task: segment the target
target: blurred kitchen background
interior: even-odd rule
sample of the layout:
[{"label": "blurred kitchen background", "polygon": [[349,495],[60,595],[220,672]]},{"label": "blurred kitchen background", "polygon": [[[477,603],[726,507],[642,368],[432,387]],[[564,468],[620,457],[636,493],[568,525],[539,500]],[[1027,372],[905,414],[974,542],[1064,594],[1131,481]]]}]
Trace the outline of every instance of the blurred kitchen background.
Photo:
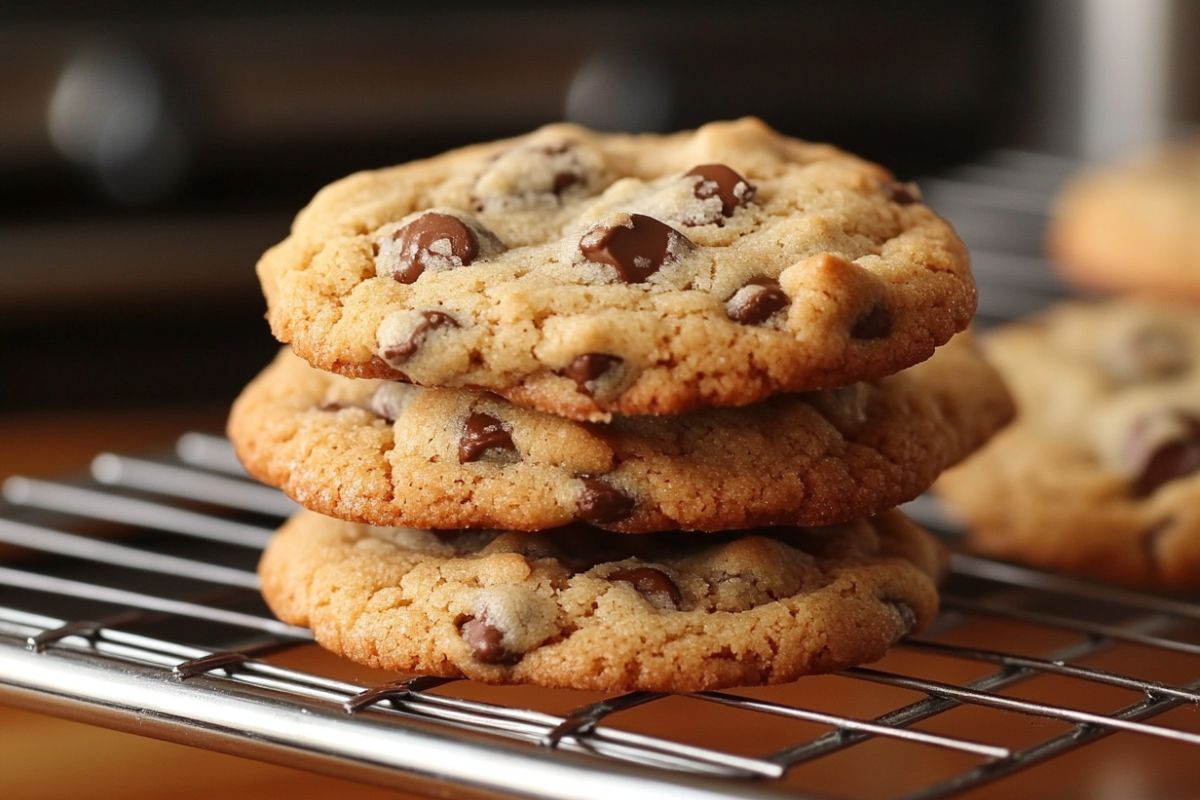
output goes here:
[{"label": "blurred kitchen background", "polygon": [[770,3],[594,3],[424,4],[224,2],[189,4],[47,2],[0,6],[0,412],[226,404],[274,351],[252,267],[261,251],[284,236],[291,217],[321,185],[350,171],[408,160],[468,142],[514,134],[562,117],[607,130],[656,131],[690,127],[711,119],[756,114],[790,135],[831,141],[887,164],[904,178],[937,172],[996,148],[1017,148],[1072,157],[1105,157],[1200,121],[1200,3],[1183,0],[1068,0],[1016,2],[817,0]]}]

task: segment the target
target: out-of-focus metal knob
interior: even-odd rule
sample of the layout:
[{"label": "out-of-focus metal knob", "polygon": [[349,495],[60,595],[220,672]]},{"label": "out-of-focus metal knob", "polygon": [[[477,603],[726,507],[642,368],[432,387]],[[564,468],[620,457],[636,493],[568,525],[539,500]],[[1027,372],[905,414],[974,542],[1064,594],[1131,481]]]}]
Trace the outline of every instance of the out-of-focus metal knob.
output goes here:
[{"label": "out-of-focus metal knob", "polygon": [[670,73],[660,61],[628,51],[606,50],[594,54],[582,63],[572,78],[566,93],[564,112],[567,119],[599,130],[647,132],[664,130],[670,119],[674,92]]},{"label": "out-of-focus metal knob", "polygon": [[179,99],[175,97],[163,74],[144,54],[130,47],[106,43],[79,52],[65,66],[56,83],[47,108],[48,133],[57,150],[69,160],[92,171],[110,196],[123,203],[143,203],[162,198],[178,186],[187,173],[190,151],[189,133]]}]

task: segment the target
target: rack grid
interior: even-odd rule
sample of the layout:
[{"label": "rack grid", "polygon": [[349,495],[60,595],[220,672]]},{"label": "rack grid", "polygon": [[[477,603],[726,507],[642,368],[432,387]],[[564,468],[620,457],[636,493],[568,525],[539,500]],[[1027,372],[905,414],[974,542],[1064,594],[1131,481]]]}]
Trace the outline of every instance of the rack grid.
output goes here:
[{"label": "rack grid", "polygon": [[[1200,745],[1200,602],[1132,591],[955,553],[943,595],[943,614],[923,636],[906,639],[882,662],[782,687],[676,695],[637,692],[608,696],[566,691],[489,689],[466,681],[388,676],[350,667],[316,651],[309,631],[273,620],[258,597],[254,563],[271,531],[294,507],[289,499],[246,478],[224,438],[187,432],[172,453],[140,458],[104,452],[93,460],[89,474],[66,482],[13,477],[3,484],[0,541],[12,547],[0,568],[0,701],[94,723],[395,787],[455,796],[564,798],[883,797],[1004,796],[1026,770],[1045,788],[1070,784],[1091,795],[1088,779],[1113,781],[1107,754],[1050,782],[1038,768],[1116,739],[1151,768],[1194,780],[1177,748]],[[1002,153],[926,185],[928,194],[960,196],[952,207],[1006,221],[1042,219],[1054,165],[1032,154]],[[1032,310],[1060,293],[1032,253],[990,252],[976,249],[985,323]],[[954,543],[959,534],[928,499],[909,505],[909,513]],[[966,216],[956,221],[967,237],[997,233]]]}]

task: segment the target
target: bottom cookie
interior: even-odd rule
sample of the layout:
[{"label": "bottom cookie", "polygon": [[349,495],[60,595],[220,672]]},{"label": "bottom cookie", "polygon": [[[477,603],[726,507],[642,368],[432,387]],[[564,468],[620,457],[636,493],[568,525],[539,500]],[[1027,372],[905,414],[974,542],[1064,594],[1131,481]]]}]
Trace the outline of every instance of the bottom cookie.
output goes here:
[{"label": "bottom cookie", "polygon": [[263,593],[272,610],[287,623],[310,626],[321,646],[365,665],[408,673],[606,691],[640,690],[683,691],[778,683],[876,660],[898,639],[927,625],[938,609],[936,582],[945,562],[941,543],[894,510],[866,520],[825,528],[770,528],[731,534],[662,534],[634,537],[577,525],[541,533],[446,531],[367,527],[303,511],[286,523],[269,545],[260,565]]}]

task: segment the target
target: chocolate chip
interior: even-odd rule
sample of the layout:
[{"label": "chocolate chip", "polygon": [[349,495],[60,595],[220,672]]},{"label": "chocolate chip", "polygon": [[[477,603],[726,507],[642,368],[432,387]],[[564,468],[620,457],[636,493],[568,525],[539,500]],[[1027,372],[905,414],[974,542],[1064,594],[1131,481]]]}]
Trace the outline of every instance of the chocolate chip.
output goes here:
[{"label": "chocolate chip", "polygon": [[479,253],[479,243],[474,231],[459,219],[448,214],[430,212],[424,214],[400,228],[392,235],[399,258],[398,268],[393,272],[393,276],[399,283],[410,284],[414,282],[430,267],[445,268],[470,265]]},{"label": "chocolate chip", "polygon": [[889,200],[900,205],[909,205],[922,201],[922,194],[917,184],[913,182],[902,182],[893,180],[883,185],[883,191]]},{"label": "chocolate chip", "polygon": [[512,654],[503,646],[503,632],[489,623],[484,615],[479,617],[469,617],[460,627],[460,634],[471,649],[475,659],[486,664],[511,664],[520,659],[520,654]]},{"label": "chocolate chip", "polygon": [[655,605],[666,605],[661,601],[668,601],[672,607],[679,608],[682,602],[682,596],[678,588],[668,575],[660,570],[649,567],[635,567],[618,570],[608,575],[608,580],[626,582],[631,584],[638,593],[656,602]]},{"label": "chocolate chip", "polygon": [[581,183],[583,179],[577,174],[569,172],[559,172],[555,174],[552,188],[552,192],[556,195],[560,195],[565,191],[573,186]]},{"label": "chocolate chip", "polygon": [[563,374],[574,381],[581,393],[591,396],[594,390],[594,382],[611,369],[622,363],[622,359],[618,357],[599,353],[589,353],[578,356],[563,370]]},{"label": "chocolate chip", "polygon": [[476,412],[469,415],[464,424],[464,431],[459,444],[459,457],[460,463],[474,462],[483,457],[488,450],[495,448],[516,453],[516,449],[508,429],[496,418],[487,414]]},{"label": "chocolate chip", "polygon": [[725,217],[730,217],[738,207],[743,206],[753,200],[757,188],[750,184],[739,174],[725,164],[703,164],[695,167],[685,174],[685,178],[696,176],[702,179],[697,181],[694,190],[695,197],[702,200],[717,196],[721,200],[722,206],[721,214]]},{"label": "chocolate chip", "polygon": [[726,312],[731,319],[743,324],[755,324],[763,322],[775,313],[789,305],[791,299],[780,287],[778,281],[768,278],[756,278],[737,291],[726,303]]},{"label": "chocolate chip", "polygon": [[[1162,416],[1143,419],[1131,429],[1127,450],[1135,460],[1144,462],[1134,481],[1134,493],[1140,497],[1148,496],[1167,483],[1200,471],[1200,416],[1174,411],[1163,412],[1173,418],[1173,430],[1166,437],[1156,436],[1153,430],[1165,420]],[[1159,441],[1151,441],[1149,437],[1155,437]]]},{"label": "chocolate chip", "polygon": [[682,235],[669,226],[651,217],[639,214],[631,214],[628,225],[616,225],[597,228],[584,235],[580,242],[579,248],[584,257],[590,261],[614,267],[623,281],[628,283],[643,282],[672,259],[672,240],[688,241]]},{"label": "chocolate chip", "polygon": [[557,197],[576,186],[584,187],[587,181],[584,172],[586,168],[579,155],[577,143],[567,141],[552,145],[541,146],[538,150],[553,161],[560,168],[554,174],[550,191]]},{"label": "chocolate chip", "polygon": [[863,340],[872,340],[886,337],[891,333],[892,325],[892,318],[890,313],[883,305],[876,305],[855,322],[851,330],[851,336],[856,339]]},{"label": "chocolate chip", "polygon": [[444,313],[435,311],[420,312],[423,319],[414,326],[407,340],[390,345],[383,352],[384,359],[392,362],[402,361],[412,356],[424,342],[428,333],[432,330],[443,327],[459,327],[457,321],[452,317]]},{"label": "chocolate chip", "polygon": [[606,482],[591,476],[580,476],[584,489],[577,503],[577,515],[579,519],[592,524],[606,524],[620,521],[629,517],[633,512],[635,504],[634,500]]}]

